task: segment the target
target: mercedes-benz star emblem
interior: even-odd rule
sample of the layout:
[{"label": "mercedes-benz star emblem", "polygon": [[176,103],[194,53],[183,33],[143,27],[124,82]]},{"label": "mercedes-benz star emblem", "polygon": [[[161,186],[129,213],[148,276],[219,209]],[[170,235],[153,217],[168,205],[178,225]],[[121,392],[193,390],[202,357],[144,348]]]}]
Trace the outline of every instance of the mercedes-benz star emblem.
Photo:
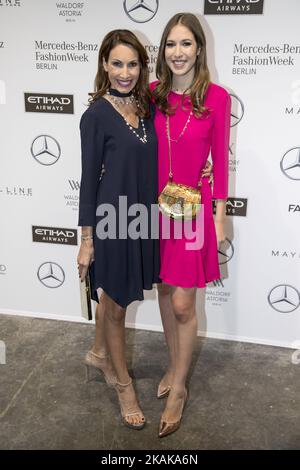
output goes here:
[{"label": "mercedes-benz star emblem", "polygon": [[63,284],[65,279],[65,275],[64,271],[61,266],[54,262],[44,262],[39,268],[37,274],[39,281],[45,286],[49,288],[58,288]]},{"label": "mercedes-benz star emblem", "polygon": [[222,242],[220,248],[219,247],[218,252],[219,264],[221,265],[227,263],[233,256],[234,252],[234,248],[232,242],[228,239],[226,238],[224,242]]},{"label": "mercedes-benz star emblem", "polygon": [[244,105],[242,101],[236,95],[232,94],[230,94],[231,98],[231,120],[230,127],[234,127],[235,126],[240,122],[243,117],[244,113]]},{"label": "mercedes-benz star emblem", "polygon": [[159,0],[124,0],[123,5],[125,12],[129,18],[135,22],[140,23],[144,23],[150,21],[154,17],[157,12],[159,4]]},{"label": "mercedes-benz star emblem", "polygon": [[58,160],[61,154],[60,146],[56,139],[48,135],[39,135],[33,140],[31,147],[31,153],[34,159],[39,163],[43,165],[47,165],[47,166],[55,164]]},{"label": "mercedes-benz star emblem", "polygon": [[281,170],[284,174],[284,175],[293,180],[300,180],[300,147],[295,147],[290,149],[284,154],[284,155],[280,163],[280,166]]},{"label": "mercedes-benz star emblem", "polygon": [[274,287],[270,292],[268,296],[268,301],[271,307],[277,311],[283,313],[288,313],[292,312],[298,308],[300,304],[300,294],[298,290],[294,287],[286,284],[282,284]]}]

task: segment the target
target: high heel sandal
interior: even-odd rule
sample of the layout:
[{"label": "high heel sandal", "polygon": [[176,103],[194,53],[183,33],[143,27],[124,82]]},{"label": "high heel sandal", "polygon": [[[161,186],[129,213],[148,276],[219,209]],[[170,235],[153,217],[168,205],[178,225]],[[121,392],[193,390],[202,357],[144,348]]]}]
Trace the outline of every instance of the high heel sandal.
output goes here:
[{"label": "high heel sandal", "polygon": [[157,394],[157,398],[160,399],[164,398],[168,396],[171,389],[171,386],[169,385],[163,387],[160,382],[159,386],[158,387]]},{"label": "high heel sandal", "polygon": [[[133,429],[140,430],[145,426],[146,422],[145,417],[144,418],[142,411],[139,409],[135,409],[137,410],[127,412],[124,410],[124,406],[121,402],[118,392],[118,387],[122,387],[124,388],[131,385],[132,383],[132,379],[131,377],[128,383],[124,384],[117,382],[116,383],[115,388],[117,392],[121,413],[122,420],[124,424],[128,427]],[[129,417],[137,415],[142,416],[142,422],[138,423],[131,423],[125,419]],[[138,404],[137,407],[139,408]]]},{"label": "high heel sandal", "polygon": [[100,370],[103,374],[106,382],[108,386],[115,386],[117,382],[117,378],[114,372],[110,374],[109,374],[105,371],[105,367],[107,364],[108,355],[102,356],[100,356],[95,353],[91,350],[86,353],[85,360],[84,360],[86,368],[86,382],[90,381],[90,367]]},{"label": "high heel sandal", "polygon": [[178,420],[174,422],[166,421],[161,418],[160,424],[159,427],[159,431],[158,436],[161,438],[166,436],[177,431],[180,426],[183,413],[185,406],[187,402],[188,394],[187,389],[185,389],[185,394],[183,398],[182,407],[182,408],[179,420]]}]

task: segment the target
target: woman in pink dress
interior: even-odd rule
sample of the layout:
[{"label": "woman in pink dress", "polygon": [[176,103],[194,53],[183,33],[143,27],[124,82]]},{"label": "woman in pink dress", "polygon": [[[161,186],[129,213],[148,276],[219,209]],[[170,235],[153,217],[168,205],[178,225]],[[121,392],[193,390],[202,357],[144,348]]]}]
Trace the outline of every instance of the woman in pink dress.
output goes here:
[{"label": "woman in pink dress", "polygon": [[[170,141],[173,181],[196,188],[203,169],[211,152],[214,182],[212,190],[207,178],[202,178],[201,194],[204,211],[204,222],[203,244],[201,248],[187,249],[188,239],[184,236],[176,239],[171,226],[171,236],[160,241],[161,268],[160,273],[162,284],[158,286],[160,310],[170,356],[169,368],[160,383],[158,390],[158,398],[168,397],[165,409],[160,420],[159,436],[163,437],[177,430],[180,425],[183,409],[187,399],[186,379],[189,371],[197,332],[197,322],[195,305],[197,288],[204,288],[207,283],[220,278],[217,251],[218,243],[225,240],[224,226],[228,179],[228,162],[230,115],[230,97],[226,90],[210,81],[207,64],[205,35],[197,18],[191,13],[180,13],[173,16],[166,26],[161,39],[157,64],[157,76],[159,80],[150,85],[156,106],[155,126],[158,138],[159,194],[168,182],[170,170],[168,134]],[[212,210],[212,199],[216,199],[216,214],[214,220]],[[171,225],[179,222],[170,221]]]}]

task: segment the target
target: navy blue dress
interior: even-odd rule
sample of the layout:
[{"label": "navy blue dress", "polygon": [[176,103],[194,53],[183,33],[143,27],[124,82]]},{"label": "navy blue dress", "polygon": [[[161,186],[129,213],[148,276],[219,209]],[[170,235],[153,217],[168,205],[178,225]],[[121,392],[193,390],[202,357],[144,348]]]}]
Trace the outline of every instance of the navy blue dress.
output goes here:
[{"label": "navy blue dress", "polygon": [[[89,106],[82,116],[80,123],[82,159],[82,171],[79,207],[79,226],[92,226],[94,238],[94,255],[95,259],[90,268],[93,298],[98,301],[97,289],[102,288],[116,303],[125,308],[134,300],[143,300],[143,289],[152,289],[154,283],[160,282],[159,275],[159,251],[157,205],[158,176],[157,159],[157,140],[152,117],[144,120],[147,136],[147,144],[142,143],[127,126],[123,118],[107,100],[100,98]],[[139,208],[145,215],[145,206],[147,211],[146,223],[139,224]],[[140,121],[136,132],[142,137],[144,132]],[[116,226],[107,223],[109,215],[116,222]],[[129,238],[126,232],[128,225],[134,235]],[[151,205],[155,205],[153,212],[153,222],[151,226]],[[118,197],[123,195],[121,205]],[[108,236],[104,239],[106,230]],[[101,238],[96,235],[101,232]],[[128,210],[132,211],[128,217]],[[144,206],[131,206],[139,204]]]}]

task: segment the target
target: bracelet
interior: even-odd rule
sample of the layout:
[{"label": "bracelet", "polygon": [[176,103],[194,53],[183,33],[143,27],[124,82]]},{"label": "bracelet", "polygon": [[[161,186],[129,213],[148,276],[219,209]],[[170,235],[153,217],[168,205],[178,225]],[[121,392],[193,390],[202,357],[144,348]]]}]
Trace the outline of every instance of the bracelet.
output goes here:
[{"label": "bracelet", "polygon": [[91,235],[81,235],[81,241],[90,240],[88,239],[93,240],[93,236]]}]

